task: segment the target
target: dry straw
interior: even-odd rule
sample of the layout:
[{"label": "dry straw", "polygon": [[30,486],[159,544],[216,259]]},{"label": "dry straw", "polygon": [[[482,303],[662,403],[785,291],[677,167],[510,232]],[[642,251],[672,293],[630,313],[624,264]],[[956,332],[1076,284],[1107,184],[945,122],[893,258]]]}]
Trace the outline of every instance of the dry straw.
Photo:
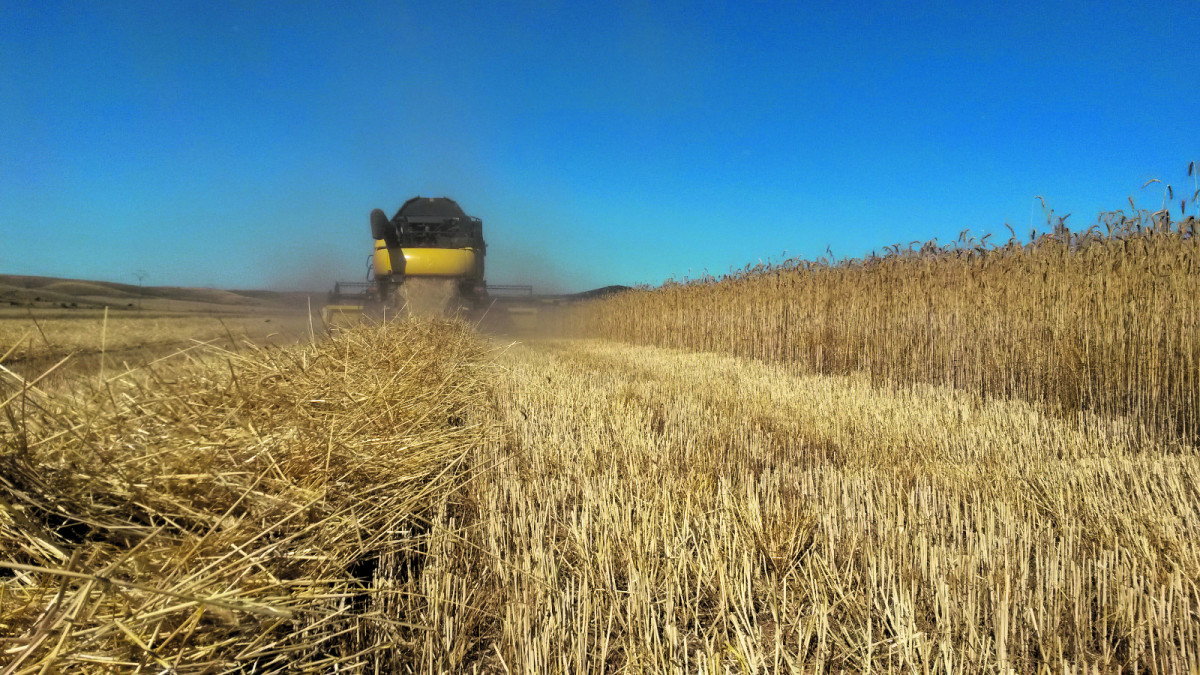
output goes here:
[{"label": "dry straw", "polygon": [[[445,621],[447,641],[465,652],[483,638],[496,655],[491,672],[739,672],[748,673],[901,672],[1196,672],[1200,665],[1200,494],[1200,457],[1171,447],[1139,445],[1136,424],[1086,416],[1083,424],[1068,423],[1021,401],[992,400],[941,386],[879,387],[865,377],[805,374],[792,367],[715,354],[579,340],[513,349],[503,355],[494,408],[504,431],[502,442],[486,446],[483,464],[497,467],[468,488],[482,515],[471,545],[449,540],[442,557],[470,570],[469,605],[502,613],[503,623],[481,639],[468,622]],[[465,664],[445,661],[442,669],[452,671]]]},{"label": "dry straw", "polygon": [[389,669],[410,660],[431,629],[421,619],[427,602],[411,588],[423,563],[431,508],[445,514],[464,474],[464,455],[484,433],[468,418],[483,389],[477,373],[481,353],[478,339],[461,323],[399,323],[348,331],[315,345],[288,349],[247,347],[163,361],[98,385],[93,378],[78,378],[73,387],[46,392],[7,373],[0,440],[0,671],[5,673],[146,668],[153,671],[212,672],[287,668],[316,671]]}]

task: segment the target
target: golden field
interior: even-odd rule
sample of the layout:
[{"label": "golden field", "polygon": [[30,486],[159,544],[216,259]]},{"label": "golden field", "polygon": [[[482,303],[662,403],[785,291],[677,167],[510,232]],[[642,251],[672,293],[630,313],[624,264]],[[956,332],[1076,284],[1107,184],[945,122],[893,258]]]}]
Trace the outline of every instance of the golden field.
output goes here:
[{"label": "golden field", "polygon": [[1057,231],[1028,245],[932,247],[841,264],[796,262],[575,305],[556,318],[565,337],[513,341],[478,334],[469,323],[423,319],[344,329],[311,344],[210,346],[101,379],[86,375],[46,390],[8,373],[0,402],[0,669],[11,671],[304,672],[1200,672],[1200,487],[1196,245],[1190,226],[1142,217],[1101,234]]},{"label": "golden field", "polygon": [[112,313],[108,318],[103,312],[91,311],[71,315],[17,316],[0,319],[0,342],[8,353],[7,362],[54,359],[70,354],[98,354],[103,351],[111,355],[119,355],[123,352],[141,350],[172,350],[181,346],[221,339],[236,342],[238,338],[265,339],[276,337],[282,342],[308,336],[307,319],[297,316],[217,316],[198,314],[160,315],[133,315]]},{"label": "golden field", "polygon": [[1026,399],[1069,417],[1084,409],[1107,416],[1136,419],[1144,429],[1195,441],[1200,435],[1200,253],[1193,219],[1173,223],[1161,212],[1130,219],[1122,214],[1106,214],[1102,225],[1077,233],[1062,229],[1023,245],[1015,240],[994,249],[969,240],[940,248],[930,243],[917,250],[894,248],[885,256],[839,263],[798,261],[746,269],[723,280],[708,278],[623,294],[602,303],[584,304],[564,319],[566,334],[729,354],[776,362],[794,363],[817,373],[842,374],[864,372],[877,382],[934,382],[989,396]]},{"label": "golden field", "polygon": [[504,437],[482,455],[496,477],[470,484],[487,517],[478,540],[459,554],[483,563],[470,578],[495,579],[496,592],[477,591],[475,604],[498,593],[493,612],[503,615],[500,648],[512,672],[803,672],[887,670],[930,672],[974,672],[1077,665],[1110,672],[1123,668],[1183,672],[1197,668],[1200,550],[1200,460],[1172,446],[1145,448],[1132,425],[1089,416],[1081,423],[1066,422],[1022,401],[1000,401],[938,385],[876,386],[864,375],[823,375],[726,356],[589,340],[512,347],[499,358],[505,373],[494,397]]},{"label": "golden field", "polygon": [[6,420],[0,427],[0,656],[6,672],[93,671],[213,672],[294,668],[314,672],[369,669],[367,665],[408,653],[398,635],[409,630],[425,601],[416,595],[382,591],[385,584],[423,563],[424,532],[458,490],[468,449],[479,445],[480,427],[466,423],[465,415],[484,398],[475,366],[481,353],[477,339],[455,324],[406,324],[340,334],[336,339],[284,348],[241,344],[236,352],[210,348],[205,357],[161,360],[112,379],[85,377],[47,392],[28,384],[1,400]]},{"label": "golden field", "polygon": [[19,375],[35,378],[67,356],[71,357],[42,382],[55,382],[77,374],[119,373],[124,369],[186,349],[194,352],[206,344],[230,349],[247,340],[260,344],[289,344],[308,339],[321,327],[319,313],[315,317],[315,330],[310,327],[308,304],[312,299],[304,293],[242,291],[238,292],[172,287],[141,287],[125,284],[39,277],[0,275],[0,364]]}]

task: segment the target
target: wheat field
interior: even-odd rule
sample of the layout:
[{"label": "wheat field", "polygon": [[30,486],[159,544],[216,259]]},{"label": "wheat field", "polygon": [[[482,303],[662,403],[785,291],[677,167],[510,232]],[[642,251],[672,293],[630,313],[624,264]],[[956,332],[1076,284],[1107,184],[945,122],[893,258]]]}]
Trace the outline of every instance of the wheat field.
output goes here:
[{"label": "wheat field", "polygon": [[793,262],[577,304],[551,319],[558,337],[487,337],[466,322],[423,318],[344,328],[311,343],[210,345],[100,376],[90,370],[51,388],[9,369],[0,372],[0,671],[9,672],[704,672],[1200,672],[1200,457],[1197,453],[1197,280],[1192,223],[1159,218],[1118,221],[1111,233],[1056,231],[1027,244],[927,246],[860,261]]},{"label": "wheat field", "polygon": [[597,341],[569,341],[510,348],[499,357],[505,373],[494,395],[502,438],[482,454],[495,477],[471,483],[472,497],[487,516],[462,556],[482,562],[472,578],[494,581],[492,610],[503,618],[497,654],[512,672],[800,672],[888,670],[928,672],[1027,671],[1042,665],[1183,672],[1200,666],[1199,592],[1200,462],[1171,448],[1141,448],[1136,430],[1098,417],[1073,425],[1019,401],[1000,402],[944,386],[877,387],[866,377],[811,374],[734,357]]},{"label": "wheat field", "polygon": [[1073,233],[1062,225],[1023,244],[1014,237],[998,248],[966,238],[949,246],[890,247],[886,255],[846,261],[793,261],[747,268],[719,280],[711,277],[623,294],[606,301],[581,305],[561,320],[563,334],[730,354],[775,362],[797,363],[818,373],[845,374],[865,371],[876,382],[934,382],[990,396],[1027,399],[1069,417],[1084,409],[1110,417],[1136,418],[1146,431],[1194,442],[1200,438],[1200,255],[1194,218],[1173,222],[1164,212],[1103,215],[1099,225]]}]

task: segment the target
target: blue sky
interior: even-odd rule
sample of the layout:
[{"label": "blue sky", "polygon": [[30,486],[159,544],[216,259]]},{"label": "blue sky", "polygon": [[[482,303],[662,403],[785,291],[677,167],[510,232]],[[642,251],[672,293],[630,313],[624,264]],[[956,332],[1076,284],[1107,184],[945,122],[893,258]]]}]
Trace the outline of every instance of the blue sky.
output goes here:
[{"label": "blue sky", "polygon": [[392,212],[411,195],[450,195],[486,224],[489,281],[571,291],[613,283],[656,283],[788,256],[858,256],[902,240],[953,239],[964,226],[980,232],[1045,223],[1034,194],[1081,227],[1133,196],[1140,206],[1161,206],[1160,187],[1140,188],[1152,176],[1182,187],[1188,162],[1200,158],[1200,10],[1195,3],[733,3],[565,2],[491,3],[214,3],[10,2],[0,11],[0,272],[131,281],[135,270],[147,270],[151,284],[324,289],[335,279],[361,278],[370,244],[367,215],[374,206]]}]

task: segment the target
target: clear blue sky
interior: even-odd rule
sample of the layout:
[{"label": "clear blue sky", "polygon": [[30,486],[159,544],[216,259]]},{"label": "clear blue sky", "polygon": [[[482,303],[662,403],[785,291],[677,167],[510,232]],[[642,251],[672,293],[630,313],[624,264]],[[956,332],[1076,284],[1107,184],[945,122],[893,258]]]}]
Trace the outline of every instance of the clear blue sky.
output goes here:
[{"label": "clear blue sky", "polygon": [[0,2],[0,272],[130,281],[139,268],[156,284],[325,289],[335,279],[361,278],[370,243],[367,215],[374,206],[392,212],[411,195],[451,196],[485,222],[490,283],[533,282],[550,291],[723,272],[770,256],[862,255],[898,240],[953,239],[962,228],[1003,233],[1005,221],[1027,233],[1036,193],[1078,227],[1133,196],[1141,206],[1160,207],[1162,190],[1140,185],[1152,176],[1183,186],[1187,162],[1200,156],[1200,7],[1196,2],[737,3],[366,3],[347,10],[341,3]]}]

